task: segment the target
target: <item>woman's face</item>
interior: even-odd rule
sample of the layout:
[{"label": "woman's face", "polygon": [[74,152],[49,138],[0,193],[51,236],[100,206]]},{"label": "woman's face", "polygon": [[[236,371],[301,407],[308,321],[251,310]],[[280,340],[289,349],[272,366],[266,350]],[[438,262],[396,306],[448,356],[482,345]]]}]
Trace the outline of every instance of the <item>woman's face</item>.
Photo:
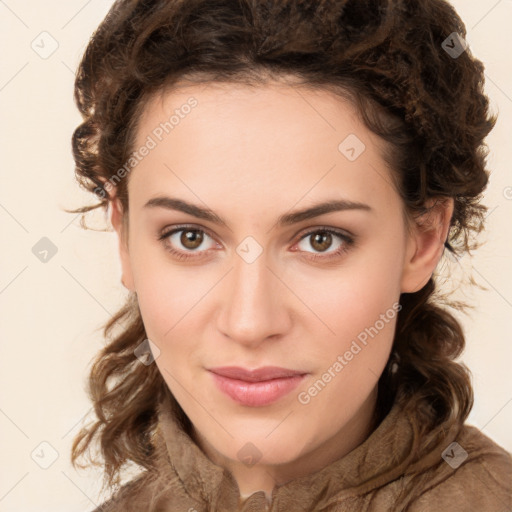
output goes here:
[{"label": "woman's face", "polygon": [[[362,424],[355,419],[369,416],[375,405],[376,385],[390,355],[401,292],[417,292],[428,280],[440,256],[445,234],[423,239],[406,235],[401,200],[391,184],[390,173],[380,156],[377,137],[362,125],[351,104],[327,92],[276,84],[251,89],[244,85],[210,84],[206,86],[190,85],[153,98],[145,109],[137,131],[136,152],[128,178],[129,207],[127,247],[120,245],[125,286],[136,291],[146,331],[160,372],[200,437],[225,458],[272,464],[288,463],[321,447],[341,431],[355,435]],[[217,376],[210,369],[235,366],[250,369],[272,366],[293,370],[304,375],[263,384],[245,383]],[[115,205],[113,222],[119,233],[119,206]],[[331,211],[318,205],[340,202]]]}]

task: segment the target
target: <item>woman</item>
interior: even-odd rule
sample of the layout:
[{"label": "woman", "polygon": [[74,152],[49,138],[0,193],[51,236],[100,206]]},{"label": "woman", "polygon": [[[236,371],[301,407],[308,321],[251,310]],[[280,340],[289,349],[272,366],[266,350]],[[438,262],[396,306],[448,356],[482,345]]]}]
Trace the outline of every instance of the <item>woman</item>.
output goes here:
[{"label": "woman", "polygon": [[[236,510],[337,511],[512,510],[512,458],[504,449],[465,422],[474,402],[469,371],[455,360],[464,348],[463,328],[435,294],[436,268],[446,249],[457,258],[478,245],[473,237],[482,230],[486,208],[479,201],[488,181],[484,140],[496,122],[483,91],[483,64],[472,56],[464,41],[465,26],[445,0],[408,1],[215,1],[195,0],[149,1],[117,0],[88,45],[77,73],[75,96],[84,120],[72,137],[78,180],[101,201],[78,212],[104,207],[118,236],[123,283],[130,293],[127,303],[104,327],[109,342],[96,358],[87,384],[98,420],[78,435],[73,446],[73,463],[97,442],[105,472],[104,488],[114,495],[98,511],[232,511]],[[121,486],[121,469],[133,462],[141,472]]]}]

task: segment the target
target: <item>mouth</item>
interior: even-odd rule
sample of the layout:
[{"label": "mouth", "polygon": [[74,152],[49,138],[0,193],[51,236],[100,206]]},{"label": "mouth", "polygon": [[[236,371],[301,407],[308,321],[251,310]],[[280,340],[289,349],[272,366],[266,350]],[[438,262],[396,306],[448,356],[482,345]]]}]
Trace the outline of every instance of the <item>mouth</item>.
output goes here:
[{"label": "mouth", "polygon": [[266,366],[253,370],[237,367],[220,367],[208,369],[218,389],[239,404],[252,407],[264,406],[275,402],[284,397],[297,387],[307,374],[306,372],[277,367]]}]

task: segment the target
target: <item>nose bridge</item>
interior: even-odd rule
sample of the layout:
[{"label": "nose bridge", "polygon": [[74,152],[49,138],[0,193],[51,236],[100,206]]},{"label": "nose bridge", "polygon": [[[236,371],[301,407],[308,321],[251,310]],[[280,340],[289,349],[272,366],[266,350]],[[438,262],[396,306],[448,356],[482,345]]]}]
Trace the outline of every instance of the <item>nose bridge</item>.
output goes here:
[{"label": "nose bridge", "polygon": [[257,344],[269,336],[279,333],[284,326],[285,310],[280,302],[278,286],[282,286],[272,271],[268,268],[271,264],[266,252],[262,252],[253,260],[243,256],[251,253],[241,251],[242,256],[238,254],[234,255],[234,265],[225,284],[227,291],[221,303],[222,310],[219,319],[219,328],[223,333],[236,341],[248,344]]}]

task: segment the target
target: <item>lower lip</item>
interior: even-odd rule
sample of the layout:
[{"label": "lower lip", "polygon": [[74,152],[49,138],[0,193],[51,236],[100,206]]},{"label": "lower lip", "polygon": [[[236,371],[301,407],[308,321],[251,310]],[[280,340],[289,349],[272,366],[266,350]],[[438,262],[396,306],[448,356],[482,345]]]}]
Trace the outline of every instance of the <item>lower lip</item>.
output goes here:
[{"label": "lower lip", "polygon": [[211,372],[216,385],[220,390],[226,394],[236,402],[243,405],[254,407],[267,405],[275,402],[289,393],[298,386],[306,375],[298,375],[291,377],[278,378],[270,380],[257,382],[249,382],[222,376]]}]

